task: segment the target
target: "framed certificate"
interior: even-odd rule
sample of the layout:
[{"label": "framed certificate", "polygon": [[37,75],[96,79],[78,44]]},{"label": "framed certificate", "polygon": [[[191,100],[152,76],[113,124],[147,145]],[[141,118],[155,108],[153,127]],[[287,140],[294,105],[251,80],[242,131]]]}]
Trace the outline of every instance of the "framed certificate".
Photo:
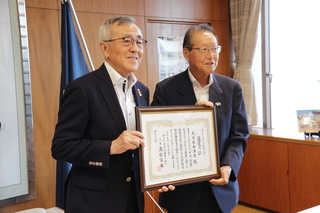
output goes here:
[{"label": "framed certificate", "polygon": [[146,191],[160,188],[169,185],[178,185],[207,180],[220,177],[220,172],[217,137],[215,114],[214,108],[202,106],[179,106],[175,107],[137,107],[136,112],[138,129],[145,137],[145,141],[146,147],[139,147],[140,159],[141,179],[142,191]]}]

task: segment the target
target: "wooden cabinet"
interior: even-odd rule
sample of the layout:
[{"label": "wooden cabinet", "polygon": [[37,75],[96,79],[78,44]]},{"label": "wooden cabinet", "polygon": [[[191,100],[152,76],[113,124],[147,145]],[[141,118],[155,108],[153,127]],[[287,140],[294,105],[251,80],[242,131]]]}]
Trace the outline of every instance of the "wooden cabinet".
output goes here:
[{"label": "wooden cabinet", "polygon": [[264,138],[260,139],[257,135],[249,137],[247,150],[245,154],[240,172],[238,177],[240,188],[240,202],[283,213],[292,212],[297,212],[320,204],[320,182],[318,181],[320,173],[320,166],[317,159],[320,159],[320,146],[319,142],[309,142],[286,139],[277,140],[277,138]]},{"label": "wooden cabinet", "polygon": [[295,212],[303,210],[315,206],[320,205],[320,184],[319,180],[320,172],[320,151],[319,142],[317,142],[317,146],[298,144],[294,144],[288,143],[289,161],[289,172],[290,178],[289,183],[290,191],[289,195],[290,199],[291,212]]},{"label": "wooden cabinet", "polygon": [[240,171],[239,178],[238,177],[240,188],[240,201],[257,206],[268,209],[285,213],[290,211],[289,203],[289,199],[288,166],[288,153],[287,144],[269,141],[254,139],[249,139],[247,148]]}]

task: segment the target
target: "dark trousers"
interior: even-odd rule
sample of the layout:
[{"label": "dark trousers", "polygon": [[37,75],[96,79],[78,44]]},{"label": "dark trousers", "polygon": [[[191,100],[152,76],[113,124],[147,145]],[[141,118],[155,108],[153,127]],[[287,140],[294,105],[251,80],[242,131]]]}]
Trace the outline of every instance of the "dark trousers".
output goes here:
[{"label": "dark trousers", "polygon": [[220,208],[215,198],[211,189],[210,184],[209,182],[205,182],[206,186],[205,186],[200,199],[200,202],[199,202],[195,212],[193,213],[223,213]]}]

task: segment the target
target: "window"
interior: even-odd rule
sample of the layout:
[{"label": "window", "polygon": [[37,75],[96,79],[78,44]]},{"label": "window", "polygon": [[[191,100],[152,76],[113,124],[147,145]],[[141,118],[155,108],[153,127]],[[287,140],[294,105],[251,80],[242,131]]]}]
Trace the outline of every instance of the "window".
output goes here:
[{"label": "window", "polygon": [[[316,0],[308,0],[304,1],[292,0],[287,0],[275,1],[265,0],[261,20],[260,35],[257,42],[257,48],[255,54],[253,69],[255,79],[258,113],[258,127],[266,127],[287,132],[298,132],[297,115],[295,111],[309,109],[320,109],[320,69],[319,65],[320,35],[319,25],[320,15],[319,11],[320,5],[320,1]],[[266,122],[269,118],[272,122]]]}]

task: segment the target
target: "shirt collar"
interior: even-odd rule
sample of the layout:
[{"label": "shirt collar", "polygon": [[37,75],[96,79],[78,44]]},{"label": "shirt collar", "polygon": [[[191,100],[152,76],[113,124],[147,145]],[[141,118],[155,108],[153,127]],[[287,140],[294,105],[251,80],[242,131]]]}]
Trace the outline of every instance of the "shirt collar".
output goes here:
[{"label": "shirt collar", "polygon": [[[196,86],[202,88],[200,84],[193,75],[190,70],[190,66],[188,69],[188,73],[191,83],[192,81],[193,86]],[[213,84],[213,79],[211,74],[210,73],[209,82],[205,87],[211,86],[212,82]]]},{"label": "shirt collar", "polygon": [[104,63],[108,73],[109,73],[111,80],[114,86],[120,86],[121,89],[123,84],[126,80],[127,83],[126,86],[127,90],[133,87],[137,80],[136,76],[132,73],[129,74],[128,79],[121,76],[106,60]]}]

